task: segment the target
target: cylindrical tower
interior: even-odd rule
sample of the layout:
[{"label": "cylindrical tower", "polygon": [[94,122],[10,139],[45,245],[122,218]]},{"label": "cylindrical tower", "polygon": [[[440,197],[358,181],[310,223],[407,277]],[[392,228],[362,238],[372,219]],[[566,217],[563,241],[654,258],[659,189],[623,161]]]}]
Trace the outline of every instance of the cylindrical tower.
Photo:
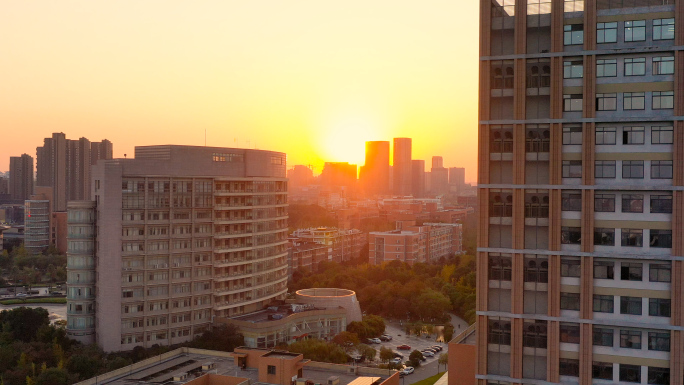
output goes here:
[{"label": "cylindrical tower", "polygon": [[95,231],[96,201],[69,201],[68,206],[68,213],[67,222],[68,226],[67,275],[67,335],[71,338],[86,344],[95,343],[95,249],[94,245]]}]

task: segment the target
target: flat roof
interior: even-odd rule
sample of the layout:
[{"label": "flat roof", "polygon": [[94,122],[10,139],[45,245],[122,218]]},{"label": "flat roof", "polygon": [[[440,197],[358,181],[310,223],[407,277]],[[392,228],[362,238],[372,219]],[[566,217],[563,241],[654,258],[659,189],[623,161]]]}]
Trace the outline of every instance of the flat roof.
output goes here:
[{"label": "flat roof", "polygon": [[293,359],[299,357],[300,354],[287,352],[283,351],[273,351],[261,356],[264,357],[270,357],[286,359]]}]

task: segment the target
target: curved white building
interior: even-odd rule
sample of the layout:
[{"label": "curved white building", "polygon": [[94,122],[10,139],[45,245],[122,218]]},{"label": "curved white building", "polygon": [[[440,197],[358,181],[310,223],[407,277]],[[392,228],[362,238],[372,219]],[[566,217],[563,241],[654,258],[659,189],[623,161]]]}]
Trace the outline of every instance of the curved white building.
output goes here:
[{"label": "curved white building", "polygon": [[362,314],[358,300],[354,291],[345,289],[335,288],[311,288],[296,291],[296,300],[301,303],[309,304],[313,305],[317,308],[329,309],[342,307],[347,310],[346,322],[362,321]]},{"label": "curved white building", "polygon": [[[93,169],[92,202],[72,202],[69,209],[68,322],[67,335],[85,342],[95,342],[106,351],[129,350],[136,346],[168,345],[187,341],[210,326],[215,316],[228,317],[259,310],[274,299],[283,299],[287,291],[287,202],[286,157],[284,153],[256,150],[168,145],[136,147],[135,158],[101,161]],[[76,290],[93,278],[95,301],[84,303]],[[81,234],[93,234],[93,250],[76,248],[76,229]],[[90,257],[92,264],[81,264],[83,257]],[[87,224],[83,218],[92,217],[94,221]]]}]

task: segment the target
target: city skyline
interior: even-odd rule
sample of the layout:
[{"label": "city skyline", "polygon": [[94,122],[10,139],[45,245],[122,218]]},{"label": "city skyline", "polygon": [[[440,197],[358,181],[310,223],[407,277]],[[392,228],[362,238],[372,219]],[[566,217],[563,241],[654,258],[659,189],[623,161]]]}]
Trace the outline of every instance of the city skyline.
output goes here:
[{"label": "city skyline", "polygon": [[287,5],[269,4],[269,13],[263,13],[264,4],[234,4],[210,3],[203,7],[173,3],[135,5],[135,17],[128,12],[133,6],[98,3],[79,4],[79,8],[53,4],[17,3],[2,5],[0,32],[14,37],[1,42],[0,46],[13,60],[0,61],[5,83],[11,91],[0,96],[0,124],[4,129],[0,171],[9,170],[9,156],[34,155],[41,139],[61,130],[71,137],[106,137],[117,144],[113,157],[131,156],[135,145],[168,144],[205,145],[216,147],[267,148],[288,153],[288,165],[313,164],[319,174],[325,161],[364,164],[364,142],[402,137],[418,138],[413,149],[415,159],[429,159],[434,155],[443,155],[445,164],[467,168],[466,182],[476,181],[476,100],[465,96],[476,92],[477,40],[452,38],[477,29],[478,4],[457,4],[445,1],[423,4],[372,3],[318,4],[310,1]]}]

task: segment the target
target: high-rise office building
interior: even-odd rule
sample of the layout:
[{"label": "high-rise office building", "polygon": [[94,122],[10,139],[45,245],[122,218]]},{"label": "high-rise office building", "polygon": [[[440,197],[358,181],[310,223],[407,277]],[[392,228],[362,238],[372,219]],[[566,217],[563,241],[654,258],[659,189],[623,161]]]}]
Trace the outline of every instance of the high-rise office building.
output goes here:
[{"label": "high-rise office building", "polygon": [[361,167],[360,177],[360,181],[366,194],[373,195],[382,195],[390,193],[390,167],[389,163],[390,157],[390,145],[388,141],[367,141],[365,152],[365,165]]},{"label": "high-rise office building", "polygon": [[26,154],[23,154],[18,157],[10,157],[9,194],[10,192],[11,199],[24,201],[29,198],[33,191],[34,182],[33,177],[34,162],[32,157]]},{"label": "high-rise office building", "polygon": [[459,193],[463,192],[466,184],[465,181],[465,168],[459,167],[450,167],[449,170],[449,183],[451,191],[454,191]]},{"label": "high-rise office building", "polygon": [[356,188],[357,176],[357,165],[346,162],[325,162],[323,170],[320,176],[321,184],[327,188],[344,187],[348,190],[352,190]]},{"label": "high-rise office building", "polygon": [[597,0],[481,0],[479,144],[479,198],[477,332],[477,376],[479,384],[540,383],[588,384],[599,383],[683,384],[684,378],[684,214],[684,134],[682,84],[684,29],[684,2],[680,0],[609,1]]},{"label": "high-rise office building", "polygon": [[112,159],[112,143],[105,139],[101,142],[91,142],[86,138],[81,138],[77,140],[66,139],[65,133],[53,133],[52,137],[44,139],[44,145],[37,148],[37,172],[36,185],[53,187],[53,211],[66,211],[66,203],[70,200],[90,200],[90,192],[91,166],[101,159]]},{"label": "high-rise office building", "polygon": [[430,174],[431,180],[431,189],[430,191],[434,194],[445,194],[449,192],[448,169],[443,167],[443,158],[440,156],[432,156],[432,166]]},{"label": "high-rise office building", "polygon": [[404,196],[409,196],[412,192],[412,138],[394,138],[393,141],[394,145],[393,150],[393,166],[392,170],[393,182],[393,188],[392,192],[397,195]]},{"label": "high-rise office building", "polygon": [[287,292],[287,203],[286,158],[284,153],[256,150],[171,145],[136,147],[135,158],[100,161],[93,169],[92,201],[70,201],[68,210],[67,335],[86,343],[96,343],[106,351],[129,350],[136,346],[167,345],[187,341],[208,328],[216,317],[230,317],[259,310],[275,299],[284,299]]},{"label": "high-rise office building", "polygon": [[417,198],[422,198],[425,194],[425,185],[426,187],[425,178],[425,160],[412,160],[412,191],[411,195]]}]

